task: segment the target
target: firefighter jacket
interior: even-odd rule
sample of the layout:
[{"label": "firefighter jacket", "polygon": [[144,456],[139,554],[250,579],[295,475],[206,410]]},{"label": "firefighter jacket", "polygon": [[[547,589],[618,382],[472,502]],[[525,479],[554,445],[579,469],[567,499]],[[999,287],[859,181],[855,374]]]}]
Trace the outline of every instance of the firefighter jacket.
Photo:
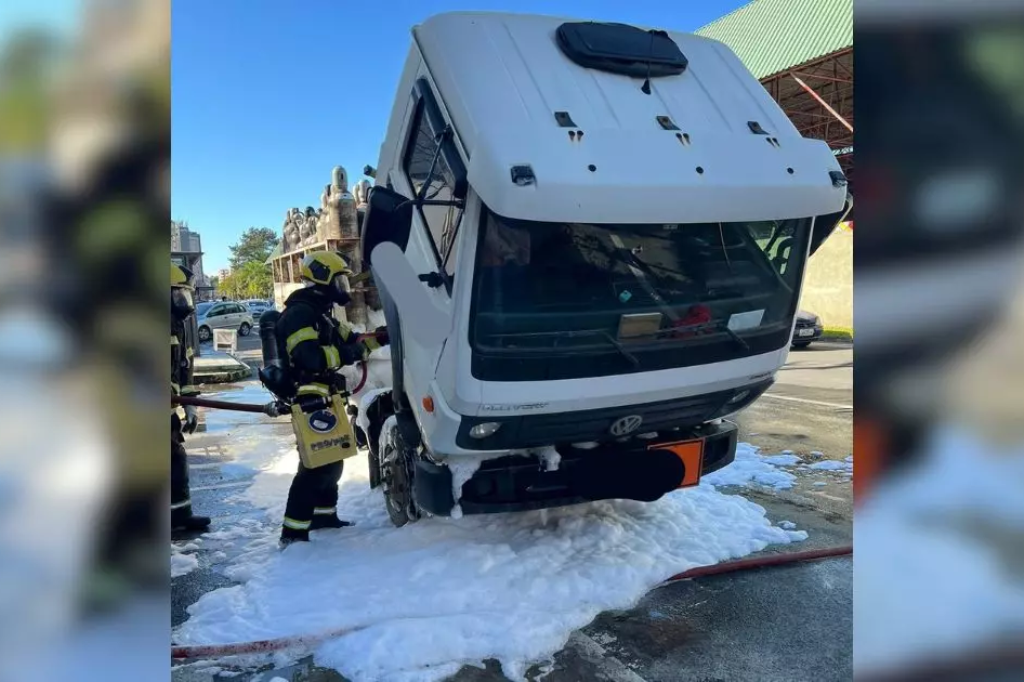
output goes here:
[{"label": "firefighter jacket", "polygon": [[184,322],[173,320],[171,327],[171,389],[173,395],[195,395],[199,393],[193,385],[194,358],[193,349],[186,343]]},{"label": "firefighter jacket", "polygon": [[338,322],[331,314],[333,305],[324,295],[314,289],[300,289],[289,296],[285,303],[285,308],[276,325],[279,356],[287,361],[291,378],[297,385],[297,396],[329,396],[338,385],[340,375],[336,374],[339,368],[366,359],[371,351],[380,346],[373,338],[360,338],[347,324]]}]

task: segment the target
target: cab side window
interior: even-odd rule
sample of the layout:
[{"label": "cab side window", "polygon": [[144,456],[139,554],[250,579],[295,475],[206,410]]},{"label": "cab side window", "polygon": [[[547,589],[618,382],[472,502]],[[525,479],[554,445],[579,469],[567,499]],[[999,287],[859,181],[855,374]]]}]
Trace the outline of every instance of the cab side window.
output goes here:
[{"label": "cab side window", "polygon": [[[426,184],[424,199],[452,201],[455,182],[454,175],[442,155],[437,154],[441,130],[434,130],[425,111],[425,100],[419,100],[414,114],[403,159],[403,168],[415,193],[419,194]],[[461,210],[453,206],[422,206],[422,215],[437,252],[449,275],[454,274],[454,253],[450,253]]]}]

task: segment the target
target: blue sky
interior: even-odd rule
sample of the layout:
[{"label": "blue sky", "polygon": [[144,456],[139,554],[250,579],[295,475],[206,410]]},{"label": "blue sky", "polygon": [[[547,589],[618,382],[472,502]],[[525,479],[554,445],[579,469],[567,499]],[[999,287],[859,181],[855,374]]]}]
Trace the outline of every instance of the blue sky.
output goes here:
[{"label": "blue sky", "polygon": [[458,9],[501,10],[617,21],[692,31],[745,4],[745,0],[701,0],[697,2],[583,0],[498,2],[490,1],[394,0],[388,3],[352,3],[334,0],[174,0],[172,18],[172,218],[185,221],[202,235],[205,271],[211,275],[228,264],[229,247],[248,226],[267,226],[279,231],[289,206],[319,206],[319,196],[335,164],[347,168],[351,185],[360,179],[363,165],[375,165],[409,43],[410,28],[432,14]]},{"label": "blue sky", "polygon": [[14,32],[29,28],[43,27],[63,37],[72,36],[79,27],[81,16],[81,0],[0,0],[2,7],[0,14],[0,47]]}]

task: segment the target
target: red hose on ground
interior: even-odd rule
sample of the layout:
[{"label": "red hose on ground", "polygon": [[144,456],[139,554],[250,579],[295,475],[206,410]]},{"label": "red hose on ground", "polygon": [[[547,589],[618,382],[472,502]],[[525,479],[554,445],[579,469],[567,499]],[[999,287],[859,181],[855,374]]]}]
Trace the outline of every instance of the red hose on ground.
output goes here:
[{"label": "red hose on ground", "polygon": [[816,550],[768,555],[754,558],[697,567],[671,577],[665,582],[670,582],[705,576],[716,575],[734,571],[792,563],[846,555],[850,555],[854,552],[852,545],[843,546]]},{"label": "red hose on ground", "polygon": [[[275,639],[217,645],[176,646],[171,649],[172,659],[220,658],[230,656],[266,653],[299,646],[308,646],[339,637],[370,627],[370,624],[337,629],[316,634],[286,637]],[[847,546],[770,555],[694,568],[669,578],[665,583],[686,579],[719,574],[735,571],[853,554],[851,544]]]},{"label": "red hose on ground", "polygon": [[240,655],[262,654],[299,646],[308,647],[330,639],[340,637],[364,629],[370,625],[364,625],[337,629],[316,634],[299,635],[274,639],[218,645],[172,646],[171,653],[172,659],[192,659],[217,658]]}]

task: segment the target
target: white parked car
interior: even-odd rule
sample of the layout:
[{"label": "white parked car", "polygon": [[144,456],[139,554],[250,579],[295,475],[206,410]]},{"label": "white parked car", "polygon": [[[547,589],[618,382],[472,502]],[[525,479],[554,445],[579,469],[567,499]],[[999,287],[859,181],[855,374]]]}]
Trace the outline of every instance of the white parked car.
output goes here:
[{"label": "white parked car", "polygon": [[262,314],[267,311],[275,309],[274,304],[265,300],[251,299],[251,300],[242,301],[248,308],[254,319],[258,321]]},{"label": "white parked car", "polygon": [[222,328],[236,329],[240,336],[247,336],[254,325],[253,316],[246,305],[237,302],[221,301],[201,303],[197,306],[197,319],[198,335],[200,342],[207,342],[211,340],[213,335],[212,330]]}]

